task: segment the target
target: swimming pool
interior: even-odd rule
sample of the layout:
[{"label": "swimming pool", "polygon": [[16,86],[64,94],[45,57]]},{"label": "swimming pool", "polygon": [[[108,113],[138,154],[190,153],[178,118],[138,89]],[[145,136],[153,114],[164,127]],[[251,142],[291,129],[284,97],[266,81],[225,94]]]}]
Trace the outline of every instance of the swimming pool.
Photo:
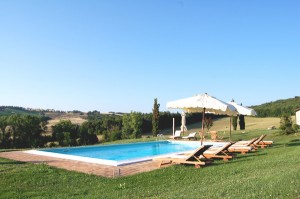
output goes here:
[{"label": "swimming pool", "polygon": [[[104,145],[77,147],[56,148],[52,149],[35,150],[25,151],[28,153],[36,154],[68,159],[83,161],[87,162],[104,164],[116,166],[138,162],[143,161],[150,160],[154,157],[165,155],[182,153],[194,150],[200,146],[200,142],[176,141],[157,141],[155,142],[146,142],[126,144],[110,145]],[[211,143],[203,143],[206,144],[211,144],[215,146],[221,146],[225,143],[219,142],[215,142]]]}]

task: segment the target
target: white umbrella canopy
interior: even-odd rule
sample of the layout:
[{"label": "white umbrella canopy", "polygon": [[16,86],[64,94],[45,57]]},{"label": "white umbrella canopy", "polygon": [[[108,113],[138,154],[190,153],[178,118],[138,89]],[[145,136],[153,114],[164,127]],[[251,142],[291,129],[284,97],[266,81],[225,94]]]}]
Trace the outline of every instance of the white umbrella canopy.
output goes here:
[{"label": "white umbrella canopy", "polygon": [[253,116],[257,116],[257,114],[255,110],[244,106],[240,105],[235,102],[228,102],[228,104],[230,104],[234,106],[237,110],[238,114],[243,115]]},{"label": "white umbrella canopy", "polygon": [[201,112],[205,109],[205,112],[216,114],[235,115],[237,115],[236,109],[231,105],[227,103],[205,93],[206,94],[201,94],[191,97],[178,100],[169,102],[167,104],[167,108],[170,109],[182,109],[188,113]]},{"label": "white umbrella canopy", "polygon": [[206,94],[201,94],[191,97],[178,100],[169,102],[167,104],[167,108],[170,109],[182,109],[187,112],[191,113],[196,112],[201,112],[203,113],[202,120],[202,135],[200,135],[201,139],[201,146],[203,141],[204,127],[204,120],[205,112],[207,112],[215,114],[233,115],[237,115],[237,112],[235,108],[231,105],[227,103],[205,93]]}]

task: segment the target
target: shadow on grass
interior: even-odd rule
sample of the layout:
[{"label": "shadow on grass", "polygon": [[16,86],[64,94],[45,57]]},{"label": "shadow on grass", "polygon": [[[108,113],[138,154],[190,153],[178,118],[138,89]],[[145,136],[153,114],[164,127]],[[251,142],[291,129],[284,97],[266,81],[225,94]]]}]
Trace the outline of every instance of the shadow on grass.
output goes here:
[{"label": "shadow on grass", "polygon": [[[0,165],[7,165],[11,164],[13,165],[24,164],[28,163],[37,164],[41,164],[46,163],[46,164],[51,162],[55,162],[55,160],[38,160],[24,161],[20,161],[16,160],[14,161],[0,162]],[[7,160],[9,160],[8,158]]]},{"label": "shadow on grass", "polygon": [[11,162],[0,162],[0,165],[9,165],[10,164],[15,165],[22,164],[26,164],[26,162],[13,161]]},{"label": "shadow on grass", "polygon": [[289,143],[277,143],[271,146],[268,147],[270,148],[274,148],[289,147],[296,146],[300,146],[300,139],[293,139],[295,140],[290,140]]},{"label": "shadow on grass", "polygon": [[20,151],[20,149],[0,149],[0,152],[9,152]]},{"label": "shadow on grass", "polygon": [[261,153],[251,152],[249,153],[248,153],[244,155],[240,155],[240,154],[232,159],[231,159],[228,161],[227,162],[222,160],[214,160],[214,162],[213,163],[208,165],[209,166],[220,166],[226,164],[233,164],[247,161],[251,160],[248,158],[263,156],[268,154],[264,153]]},{"label": "shadow on grass", "polygon": [[274,144],[270,146],[266,147],[269,148],[271,149],[272,148],[280,148],[286,145],[287,144],[281,143],[278,143]]},{"label": "shadow on grass", "polygon": [[294,146],[300,146],[300,143],[292,143],[290,144],[285,145],[289,147]]},{"label": "shadow on grass", "polygon": [[225,164],[230,164],[228,165],[235,164],[240,164],[242,162],[247,162],[250,160],[246,159],[239,159],[235,158],[234,160],[230,160],[227,162],[225,162],[221,160],[216,161],[209,165],[208,165],[209,167],[214,166],[221,166]]},{"label": "shadow on grass", "polygon": [[235,158],[236,159],[241,159],[253,157],[263,156],[267,154],[265,153],[259,153],[255,151],[253,152],[251,152],[244,155],[240,155]]},{"label": "shadow on grass", "polygon": [[290,143],[286,144],[287,147],[300,146],[300,142],[296,143]]}]

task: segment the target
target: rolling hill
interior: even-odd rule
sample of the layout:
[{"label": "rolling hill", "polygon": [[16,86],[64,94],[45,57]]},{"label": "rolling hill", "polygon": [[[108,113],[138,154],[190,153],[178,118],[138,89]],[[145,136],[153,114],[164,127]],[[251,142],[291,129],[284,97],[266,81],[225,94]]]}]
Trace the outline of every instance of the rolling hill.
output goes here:
[{"label": "rolling hill", "polygon": [[283,99],[272,102],[265,103],[260,105],[252,106],[250,107],[253,108],[257,113],[259,118],[260,117],[280,117],[284,115],[295,115],[295,109],[300,108],[300,97],[298,96],[293,97],[295,98]]},{"label": "rolling hill", "polygon": [[[51,110],[50,109],[46,110],[33,109],[13,106],[0,106],[0,116],[6,116],[14,114],[20,114],[42,116],[49,118],[48,124],[49,130],[53,124],[54,125],[61,120],[69,120],[73,123],[80,124],[87,120],[87,114],[79,111],[71,111],[67,112]],[[297,97],[287,99],[283,99],[272,102],[265,103],[260,105],[256,105],[251,107],[256,111],[259,117],[272,117],[271,122],[265,125],[264,128],[272,125],[277,126],[280,117],[285,114],[291,115],[295,115],[295,109],[300,108],[300,96],[295,96]],[[227,124],[226,119],[222,120],[218,123],[222,124],[221,126],[217,125],[213,126],[211,130],[222,130],[224,131],[229,130],[229,121]],[[252,123],[259,118],[254,118],[247,122],[246,120],[246,127],[247,129],[251,128]],[[255,124],[255,128],[258,128]],[[277,121],[273,124],[271,123]]]}]

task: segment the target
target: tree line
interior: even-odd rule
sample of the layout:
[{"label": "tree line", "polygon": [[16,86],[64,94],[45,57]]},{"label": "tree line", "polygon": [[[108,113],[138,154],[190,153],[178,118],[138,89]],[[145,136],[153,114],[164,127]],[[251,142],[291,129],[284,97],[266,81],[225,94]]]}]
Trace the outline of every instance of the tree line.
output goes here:
[{"label": "tree line", "polygon": [[[28,115],[20,115],[16,114],[8,116],[0,116],[0,148],[32,148],[50,146],[74,146],[94,144],[98,143],[124,139],[140,138],[144,134],[150,135],[152,130],[152,122],[153,118],[158,119],[158,128],[157,133],[161,130],[172,127],[173,117],[175,120],[176,127],[181,126],[181,117],[180,113],[161,112],[154,118],[153,113],[147,113],[133,112],[121,115],[106,115],[100,114],[100,112],[95,111],[93,112],[89,112],[87,121],[86,121],[80,125],[72,123],[70,120],[62,120],[53,126],[52,127],[52,133],[48,135],[45,133],[47,129],[47,117]],[[190,124],[201,121],[202,113],[194,113],[186,115],[186,123]],[[207,116],[214,118],[222,117],[223,116],[209,115]],[[98,137],[102,137],[99,141]]]},{"label": "tree line", "polygon": [[47,141],[46,137],[41,134],[46,131],[46,127],[47,121],[42,117],[35,116],[29,115],[19,115],[16,114],[8,116],[0,116],[0,148],[18,148],[39,147],[43,147]]},{"label": "tree line", "polygon": [[[147,113],[133,112],[125,114],[121,113],[112,113],[109,115],[104,115],[97,111],[87,112],[87,120],[80,125],[74,124],[69,120],[63,120],[51,127],[52,131],[50,135],[45,134],[47,127],[47,121],[51,118],[43,116],[45,114],[28,114],[28,110],[21,107],[0,107],[0,113],[2,110],[2,117],[0,114],[0,148],[26,148],[50,146],[73,146],[93,144],[110,141],[133,138],[139,138],[144,134],[150,135],[151,131],[154,137],[158,134],[160,130],[171,128],[174,117],[176,127],[181,126],[181,113],[159,112],[159,105],[156,98],[154,100],[153,113]],[[285,122],[287,127],[284,131],[293,132],[289,122],[288,116],[294,114],[294,110],[299,107],[300,101],[300,97],[296,96],[295,98],[284,100],[280,100],[253,107],[260,117],[272,116],[277,117],[285,115]],[[195,113],[191,114],[186,114],[186,125],[198,122],[200,123],[202,119],[202,113]],[[244,129],[245,125],[243,116],[239,116],[239,123],[240,129]],[[206,118],[215,119],[222,117],[221,116],[210,114],[206,114]],[[235,131],[237,127],[237,117],[233,117],[232,124]],[[14,111],[18,113],[27,113],[25,114],[9,114]],[[75,110],[76,113],[81,112]]]}]

